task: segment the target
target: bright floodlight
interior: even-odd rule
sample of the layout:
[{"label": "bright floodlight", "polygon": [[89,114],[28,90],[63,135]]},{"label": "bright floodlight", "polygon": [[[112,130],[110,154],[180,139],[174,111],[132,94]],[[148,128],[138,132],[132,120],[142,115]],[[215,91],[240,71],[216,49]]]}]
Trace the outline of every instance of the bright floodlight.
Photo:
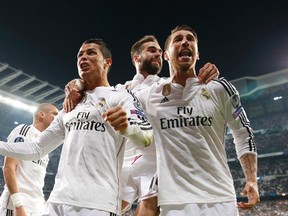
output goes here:
[{"label": "bright floodlight", "polygon": [[36,106],[30,105],[24,103],[8,97],[3,97],[5,96],[0,95],[0,102],[16,108],[21,109],[28,111],[32,113],[36,110]]},{"label": "bright floodlight", "polygon": [[282,96],[276,96],[278,97],[274,97],[273,100],[278,100],[282,99]]}]

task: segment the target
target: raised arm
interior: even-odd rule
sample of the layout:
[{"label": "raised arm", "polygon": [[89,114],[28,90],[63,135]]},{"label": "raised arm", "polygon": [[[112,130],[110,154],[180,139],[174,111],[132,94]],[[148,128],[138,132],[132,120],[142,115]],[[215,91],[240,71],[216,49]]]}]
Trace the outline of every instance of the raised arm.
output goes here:
[{"label": "raised arm", "polygon": [[41,158],[51,152],[55,149],[60,145],[61,145],[64,140],[65,136],[65,130],[63,125],[61,124],[62,112],[60,112],[48,128],[42,132],[39,138],[36,142],[24,142],[20,144],[18,143],[9,143],[0,141],[0,155],[11,157],[21,160],[37,160]]}]

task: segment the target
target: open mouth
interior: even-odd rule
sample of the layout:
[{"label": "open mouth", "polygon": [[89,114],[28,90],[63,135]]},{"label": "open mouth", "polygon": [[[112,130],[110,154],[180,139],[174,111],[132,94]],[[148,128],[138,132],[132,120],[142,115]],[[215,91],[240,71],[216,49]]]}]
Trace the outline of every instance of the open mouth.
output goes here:
[{"label": "open mouth", "polygon": [[81,63],[80,66],[81,70],[87,70],[89,68],[89,64],[85,62]]},{"label": "open mouth", "polygon": [[191,57],[192,55],[192,54],[191,50],[181,50],[179,54],[179,57]]}]

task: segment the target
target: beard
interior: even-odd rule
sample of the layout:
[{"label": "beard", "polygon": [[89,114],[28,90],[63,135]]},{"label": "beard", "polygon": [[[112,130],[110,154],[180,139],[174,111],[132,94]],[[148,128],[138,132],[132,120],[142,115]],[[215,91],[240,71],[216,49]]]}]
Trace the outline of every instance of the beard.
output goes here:
[{"label": "beard", "polygon": [[162,66],[162,63],[160,66],[157,64],[152,64],[151,61],[147,60],[143,61],[141,66],[141,70],[146,71],[148,74],[153,75],[159,74],[161,70]]}]

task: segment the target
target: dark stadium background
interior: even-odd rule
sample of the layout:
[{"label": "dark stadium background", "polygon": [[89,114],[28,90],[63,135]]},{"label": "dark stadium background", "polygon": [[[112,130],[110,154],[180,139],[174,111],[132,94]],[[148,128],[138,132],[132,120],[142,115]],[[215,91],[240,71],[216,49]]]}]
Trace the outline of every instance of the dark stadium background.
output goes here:
[{"label": "dark stadium background", "polygon": [[[133,43],[145,34],[155,34],[162,48],[171,29],[180,24],[187,24],[195,29],[199,38],[199,45],[200,59],[197,65],[197,70],[208,61],[216,64],[222,75],[229,81],[240,77],[260,75],[288,67],[288,15],[287,11],[288,3],[284,1],[259,0],[211,1],[196,1],[188,0],[176,1],[146,0],[140,3],[136,2],[116,1],[97,1],[89,0],[77,1],[63,0],[59,1],[51,0],[32,0],[26,1],[12,0],[2,0],[0,5],[1,9],[0,18],[0,62],[8,63],[16,69],[20,69],[31,75],[35,75],[39,78],[63,89],[66,83],[78,75],[76,65],[76,55],[82,42],[88,38],[97,37],[103,38],[112,49],[113,59],[112,69],[109,74],[109,79],[112,85],[123,83],[134,76],[135,71],[130,58],[130,49]],[[167,64],[165,61],[161,76],[168,76]]]}]

